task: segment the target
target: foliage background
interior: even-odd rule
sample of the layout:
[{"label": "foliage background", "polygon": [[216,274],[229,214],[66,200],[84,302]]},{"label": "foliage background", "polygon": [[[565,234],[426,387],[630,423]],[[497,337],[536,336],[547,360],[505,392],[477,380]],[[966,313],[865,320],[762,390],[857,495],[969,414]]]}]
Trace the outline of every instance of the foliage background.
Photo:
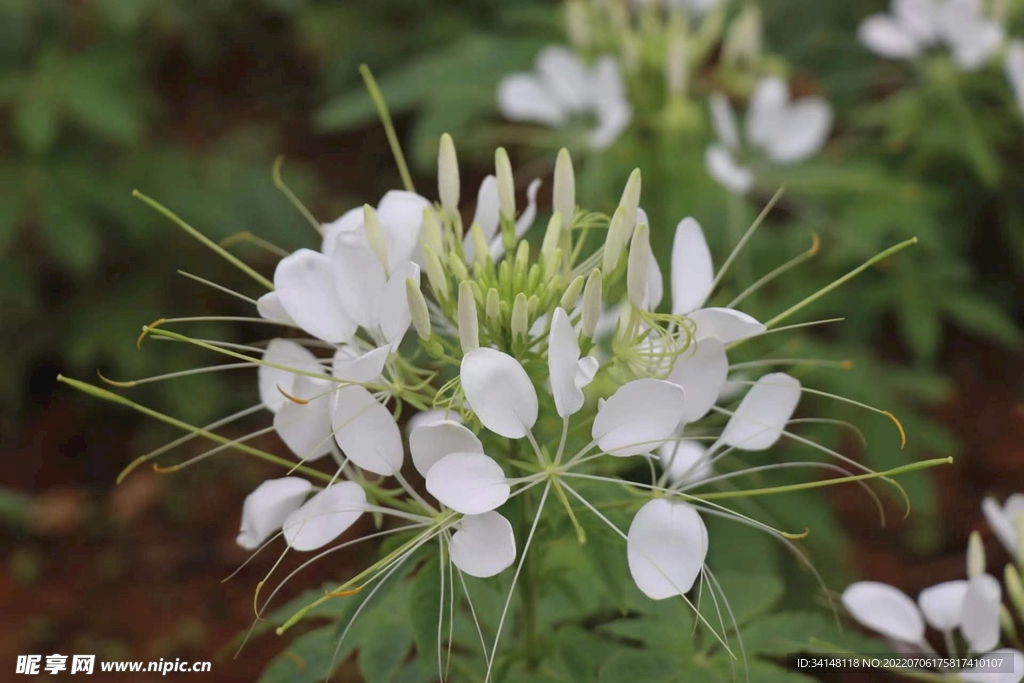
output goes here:
[{"label": "foliage background", "polygon": [[[311,243],[314,234],[271,183],[272,160],[284,153],[286,181],[324,221],[397,185],[397,175],[355,67],[369,62],[381,80],[423,192],[429,196],[437,136],[455,134],[464,168],[464,195],[489,169],[488,150],[510,133],[494,114],[494,86],[504,73],[528,68],[539,46],[563,40],[556,2],[389,0],[371,3],[301,0],[0,0],[0,336],[6,362],[0,365],[0,521],[5,537],[0,585],[2,667],[28,652],[96,653],[106,659],[212,659],[250,620],[251,588],[270,566],[258,560],[225,586],[219,582],[246,557],[233,544],[242,497],[267,471],[232,456],[169,478],[144,471],[114,490],[115,473],[134,456],[173,436],[134,415],[71,394],[54,383],[57,372],[87,380],[97,368],[119,380],[193,367],[204,357],[167,343],[134,348],[140,325],[168,315],[241,314],[243,306],[175,273],[178,268],[234,286],[245,286],[220,261],[129,196],[135,187],[157,198],[218,241],[248,231],[288,249]],[[844,289],[815,314],[846,316],[842,330],[804,339],[804,350],[855,360],[857,372],[815,376],[820,386],[894,410],[908,427],[910,445],[902,457],[887,445],[865,455],[874,466],[956,453],[957,465],[911,481],[916,513],[906,523],[894,514],[885,530],[855,488],[799,498],[773,512],[796,525],[814,528],[807,545],[834,590],[858,575],[894,582],[910,591],[960,575],[966,533],[981,525],[978,503],[984,494],[1020,491],[1024,466],[1024,367],[1019,356],[1024,237],[1019,201],[1024,124],[991,73],[971,85],[980,135],[972,139],[944,106],[889,98],[908,75],[864,52],[853,39],[858,20],[884,3],[765,1],[767,48],[789,59],[799,87],[826,93],[841,113],[836,137],[825,156],[779,178],[795,197],[768,227],[749,265],[759,273],[805,243],[810,230],[821,231],[825,249],[810,271],[763,303],[795,299],[892,242],[917,234],[923,245]],[[638,138],[593,167],[583,190],[612,204],[631,167],[643,166],[653,215],[666,225],[691,212],[707,227],[725,223],[724,198],[686,164],[670,167],[654,146]],[[256,391],[252,377],[220,373],[133,389],[132,398],[193,422],[203,422],[247,404]],[[283,644],[270,634],[236,660],[215,661],[218,680],[251,681]],[[550,172],[534,149],[511,147],[520,180]],[[296,591],[361,562],[359,557],[332,560],[295,584]],[[235,341],[259,336],[259,329],[211,322],[202,333]],[[231,248],[269,274],[275,257],[244,242]],[[890,425],[866,423],[870,444],[892,444]],[[708,229],[719,264],[734,236]],[[781,604],[806,608],[817,600],[790,590]],[[792,589],[808,579],[783,562]],[[338,677],[357,681],[356,664],[348,662]],[[1003,552],[986,536],[991,558]]]}]

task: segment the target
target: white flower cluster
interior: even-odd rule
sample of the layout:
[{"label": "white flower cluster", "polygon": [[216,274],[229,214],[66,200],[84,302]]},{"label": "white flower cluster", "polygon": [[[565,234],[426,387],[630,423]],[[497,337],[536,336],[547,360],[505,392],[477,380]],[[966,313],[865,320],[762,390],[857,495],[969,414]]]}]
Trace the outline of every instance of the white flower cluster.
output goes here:
[{"label": "white flower cluster", "polygon": [[892,0],[890,13],[870,15],[860,26],[859,35],[861,42],[874,53],[889,59],[913,59],[922,56],[929,49],[940,45],[948,49],[954,64],[960,71],[974,71],[982,67],[995,55],[1004,50],[1003,66],[1020,109],[1024,112],[1024,41],[1015,38],[1007,42],[1001,17],[986,13],[982,0]]},{"label": "white flower cluster", "polygon": [[[702,518],[716,515],[763,530],[799,554],[789,535],[717,502],[745,495],[735,479],[782,467],[824,468],[859,481],[883,475],[787,430],[804,388],[785,372],[769,372],[752,381],[739,380],[743,372],[801,360],[767,359],[730,367],[727,350],[770,329],[832,288],[828,286],[764,324],[733,306],[817,249],[796,257],[723,306],[707,306],[735,253],[716,274],[700,223],[690,216],[677,223],[672,247],[668,313],[659,311],[666,288],[650,241],[651,227],[641,204],[641,172],[632,172],[612,217],[578,208],[571,155],[562,149],[553,170],[552,212],[538,250],[523,238],[536,221],[539,179],[528,185],[526,207],[518,211],[511,163],[503,148],[495,153],[495,173],[482,182],[468,229],[460,209],[460,177],[454,144],[447,134],[441,138],[438,166],[439,203],[409,191],[388,192],[376,208],[366,205],[322,226],[320,249],[301,249],[279,260],[272,283],[239,262],[234,263],[272,290],[254,302],[263,322],[287,332],[261,346],[191,339],[165,328],[180,318],[145,327],[143,332],[193,343],[247,362],[168,375],[257,366],[260,404],[201,429],[184,424],[193,434],[138,459],[128,470],[198,435],[221,444],[175,469],[231,447],[290,468],[287,476],[263,482],[244,501],[238,545],[254,551],[282,537],[289,550],[325,554],[364,540],[402,533],[407,539],[336,590],[297,613],[278,631],[283,632],[322,601],[368,590],[367,601],[408,561],[436,542],[448,576],[492,577],[516,565],[509,600],[542,521],[560,504],[581,543],[587,537],[575,510],[585,511],[625,540],[625,561],[638,589],[654,600],[686,595],[700,578],[727,602],[705,561],[711,540]],[[785,437],[818,450],[841,464],[812,461],[733,466],[719,474],[714,464],[737,451],[764,451]],[[621,502],[636,513],[625,531],[583,495],[605,484],[614,492],[633,489]],[[273,414],[273,427],[232,441],[213,431],[263,408]],[[502,509],[506,502],[523,495],[535,514],[521,543]],[[272,429],[300,462],[293,463],[243,443]],[[622,477],[624,457],[661,463],[648,484]],[[367,512],[385,528],[353,540],[337,542]],[[489,656],[482,631],[489,680],[504,621],[503,612]],[[619,317],[609,341],[598,328],[610,309]],[[87,384],[67,380],[75,386],[110,400],[136,405]],[[407,406],[416,410],[403,435],[398,418]],[[588,237],[604,233],[601,244],[588,244]],[[727,480],[728,490],[705,490]]]},{"label": "white flower cluster", "polygon": [[[966,562],[968,579],[943,582],[922,590],[916,603],[904,593],[891,585],[870,581],[854,583],[843,592],[842,603],[857,622],[894,642],[901,651],[926,654],[936,653],[926,639],[926,625],[944,635],[948,658],[958,658],[955,634],[959,632],[968,654],[984,657],[989,654],[1006,656],[1013,662],[1011,667],[980,666],[955,672],[959,680],[969,683],[1018,683],[1024,679],[1024,653],[1014,649],[999,649],[1001,628],[1008,624],[1012,630],[1013,618],[1003,603],[1003,591],[1000,582],[985,570],[985,555],[980,536],[974,531],[969,542]],[[993,530],[1015,560],[1019,561],[1019,539],[1024,537],[1024,495],[1018,494],[1010,497],[1003,508],[990,498],[984,501],[983,510]],[[1018,570],[1010,563],[1005,572],[1008,594],[1018,611],[1024,609],[1024,595]]]}]

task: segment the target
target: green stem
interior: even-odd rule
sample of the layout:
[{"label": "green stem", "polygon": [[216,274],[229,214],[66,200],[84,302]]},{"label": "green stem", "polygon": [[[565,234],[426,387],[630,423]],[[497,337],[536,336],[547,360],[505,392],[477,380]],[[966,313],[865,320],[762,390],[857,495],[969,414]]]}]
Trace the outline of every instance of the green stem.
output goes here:
[{"label": "green stem", "polygon": [[827,294],[858,275],[862,272],[911,245],[916,244],[918,240],[914,237],[891,247],[883,251],[848,273],[768,321],[765,325],[770,328]]},{"label": "green stem", "polygon": [[169,209],[158,202],[137,190],[133,190],[132,195],[166,217],[230,263],[270,290],[274,290],[273,283],[219,245],[198,231]]},{"label": "green stem", "polygon": [[[536,582],[535,550],[524,559],[521,588],[520,593],[523,611],[524,633],[526,663],[528,671],[535,671],[540,662],[540,658],[537,645],[538,633],[537,606],[538,598]],[[531,513],[530,495],[523,495],[522,511],[522,519],[523,529],[529,529],[533,520]]]},{"label": "green stem", "polygon": [[413,182],[394,128],[393,123],[384,98],[370,69],[366,64],[361,64],[359,70],[370,96],[374,103],[386,133],[389,144],[405,189],[410,192],[415,192]]}]

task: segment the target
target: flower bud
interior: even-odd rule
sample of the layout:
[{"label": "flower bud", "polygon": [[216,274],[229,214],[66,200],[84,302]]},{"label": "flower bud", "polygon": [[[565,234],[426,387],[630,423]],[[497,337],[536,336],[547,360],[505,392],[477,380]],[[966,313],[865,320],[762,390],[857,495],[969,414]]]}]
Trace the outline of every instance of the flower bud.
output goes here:
[{"label": "flower bud", "polygon": [[564,5],[566,31],[570,42],[576,49],[584,49],[590,44],[590,29],[587,4],[584,0],[568,0]]},{"label": "flower bud", "polygon": [[572,311],[580,297],[586,280],[581,274],[575,278],[564,291],[559,303],[560,307],[567,311]]},{"label": "flower bud", "polygon": [[641,170],[638,168],[633,170],[628,179],[622,195],[620,199],[619,207],[624,208],[625,212],[626,226],[628,231],[623,240],[623,245],[627,241],[636,222],[640,200],[641,190]]},{"label": "flower bud", "polygon": [[368,245],[380,262],[384,270],[385,274],[389,274],[389,268],[386,242],[375,209],[369,205],[364,205],[363,210],[363,223]]},{"label": "flower bud", "polygon": [[760,8],[749,2],[733,22],[728,31],[722,49],[722,61],[728,64],[737,64],[741,63],[752,64],[760,55],[762,51],[762,24]]},{"label": "flower bud", "polygon": [[562,215],[557,210],[549,221],[541,247],[541,254],[543,258],[550,259],[554,251],[559,248],[560,244],[562,228]]},{"label": "flower bud", "polygon": [[666,87],[671,97],[681,97],[685,96],[688,83],[689,69],[685,25],[681,27],[673,27],[670,32],[665,59]]},{"label": "flower bud", "polygon": [[486,296],[485,313],[487,324],[493,329],[497,329],[500,324],[500,296],[498,290],[492,287],[488,291]]},{"label": "flower bud", "polygon": [[545,281],[549,282],[557,275],[563,259],[563,251],[559,248],[554,251],[550,256],[544,259],[544,272],[543,276]]},{"label": "flower bud", "polygon": [[458,304],[458,330],[461,347],[464,355],[479,348],[479,336],[477,312],[473,291],[468,281],[460,282]]},{"label": "flower bud", "polygon": [[500,212],[502,216],[511,221],[515,220],[516,213],[514,180],[510,161],[505,148],[498,148],[495,153],[495,168],[498,187]]},{"label": "flower bud", "polygon": [[602,301],[602,280],[601,271],[595,268],[587,278],[583,294],[581,330],[582,335],[587,338],[592,338],[596,330],[597,324],[601,315]]},{"label": "flower bud", "polygon": [[999,621],[1001,629],[1005,637],[1005,640],[1013,642],[1017,640],[1017,633],[1013,618],[1005,604],[999,604]]},{"label": "flower bud", "polygon": [[511,317],[511,327],[512,339],[515,341],[525,337],[528,331],[529,325],[528,304],[528,300],[525,294],[520,292],[514,300]]},{"label": "flower bud", "polygon": [[1021,575],[1015,565],[1008,563],[1004,569],[1004,581],[1007,593],[1014,608],[1019,616],[1024,620],[1024,585],[1022,585]]},{"label": "flower bud", "polygon": [[646,224],[640,224],[635,230],[631,241],[628,258],[627,273],[627,291],[629,299],[633,306],[639,309],[645,309],[647,294],[647,286],[650,250],[648,228]]},{"label": "flower bud", "polygon": [[444,253],[444,244],[440,226],[435,212],[433,207],[429,206],[424,208],[422,215],[422,225],[420,235],[421,244],[425,247],[429,246],[437,255]]},{"label": "flower bud", "polygon": [[1015,560],[1019,565],[1024,566],[1024,514],[1019,514],[1012,520],[1016,531],[1016,555]]},{"label": "flower bud", "polygon": [[526,240],[520,242],[517,248],[513,265],[512,275],[513,291],[522,291],[526,287],[529,264],[529,257],[530,245]]},{"label": "flower bud", "polygon": [[479,223],[473,223],[470,229],[470,233],[473,245],[474,254],[473,254],[475,262],[479,264],[486,264],[488,258],[490,254],[490,249],[481,227]]},{"label": "flower bud", "polygon": [[626,225],[626,209],[620,206],[613,215],[608,228],[604,248],[602,266],[602,271],[606,276],[610,276],[617,266],[624,248],[629,238],[629,230]]},{"label": "flower bud", "polygon": [[981,537],[978,531],[973,531],[970,535],[967,550],[967,575],[969,579],[984,574],[986,567],[986,562],[985,553]]},{"label": "flower bud", "polygon": [[575,213],[576,203],[575,179],[571,156],[567,149],[562,148],[556,158],[552,191],[553,195],[552,207],[554,212],[561,214],[562,222],[565,229],[571,230]]},{"label": "flower bud", "polygon": [[424,253],[424,266],[431,289],[436,299],[441,302],[446,301],[450,294],[447,277],[441,264],[440,260],[432,247],[428,245],[424,245],[423,249]]},{"label": "flower bud", "polygon": [[460,195],[460,179],[456,152],[453,140],[449,133],[441,135],[438,159],[438,174],[439,194],[442,206],[447,211],[457,214]]},{"label": "flower bud", "polygon": [[418,335],[421,340],[426,340],[430,338],[432,331],[429,313],[425,299],[419,286],[413,278],[407,278],[406,283],[406,291],[408,304],[412,321]]},{"label": "flower bud", "polygon": [[453,252],[449,252],[448,256],[447,263],[449,269],[459,283],[471,279],[465,264],[460,257]]}]

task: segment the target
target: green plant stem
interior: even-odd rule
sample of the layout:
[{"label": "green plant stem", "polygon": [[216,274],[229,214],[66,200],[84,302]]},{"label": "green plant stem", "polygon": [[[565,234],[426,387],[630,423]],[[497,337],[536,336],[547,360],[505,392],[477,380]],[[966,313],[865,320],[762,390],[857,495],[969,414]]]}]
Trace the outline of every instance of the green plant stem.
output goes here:
[{"label": "green plant stem", "polygon": [[[536,580],[536,567],[535,558],[536,548],[525,558],[524,562],[520,593],[522,604],[524,628],[524,646],[527,668],[530,672],[536,670],[540,662],[537,644],[538,640],[537,608],[538,598]],[[522,506],[522,521],[524,529],[529,529],[533,519],[531,513],[530,494],[525,494]]]},{"label": "green plant stem", "polygon": [[384,128],[405,190],[415,193],[415,188],[390,115],[385,100],[371,71],[366,64],[361,64],[359,70],[370,96],[374,103]]}]

